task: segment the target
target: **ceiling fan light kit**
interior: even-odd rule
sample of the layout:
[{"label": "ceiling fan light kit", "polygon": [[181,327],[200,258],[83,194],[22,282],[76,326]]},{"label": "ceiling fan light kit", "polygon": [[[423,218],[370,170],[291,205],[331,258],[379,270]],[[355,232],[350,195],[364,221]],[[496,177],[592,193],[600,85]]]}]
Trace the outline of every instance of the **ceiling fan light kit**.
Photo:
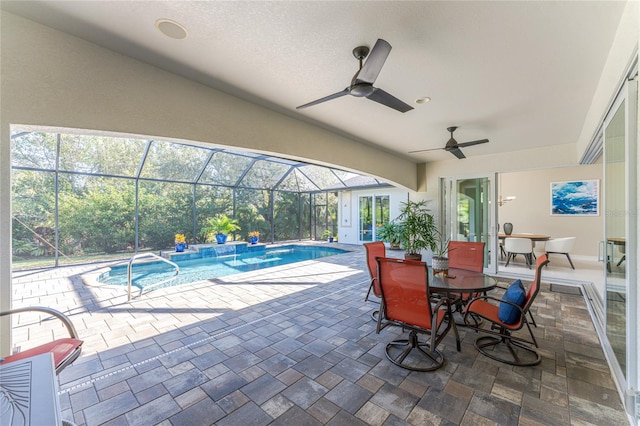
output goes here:
[{"label": "ceiling fan light kit", "polygon": [[371,51],[367,46],[359,46],[353,49],[352,53],[359,62],[359,69],[353,77],[349,86],[343,90],[300,106],[295,109],[302,109],[347,95],[366,98],[403,113],[413,109],[413,107],[381,89],[373,86],[391,50],[391,45],[386,41],[379,38]]}]

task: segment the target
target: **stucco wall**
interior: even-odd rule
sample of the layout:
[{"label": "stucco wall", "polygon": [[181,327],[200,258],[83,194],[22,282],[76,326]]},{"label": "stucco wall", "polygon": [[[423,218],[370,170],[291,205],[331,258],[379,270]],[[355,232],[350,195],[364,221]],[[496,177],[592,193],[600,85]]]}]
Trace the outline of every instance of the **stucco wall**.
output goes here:
[{"label": "stucco wall", "polygon": [[251,149],[260,152],[284,155],[297,159],[308,159],[378,176],[410,188],[416,188],[416,167],[415,163],[321,128],[237,98],[25,19],[2,12],[2,119],[4,123],[38,125],[98,130],[156,137],[164,137],[220,144]]}]

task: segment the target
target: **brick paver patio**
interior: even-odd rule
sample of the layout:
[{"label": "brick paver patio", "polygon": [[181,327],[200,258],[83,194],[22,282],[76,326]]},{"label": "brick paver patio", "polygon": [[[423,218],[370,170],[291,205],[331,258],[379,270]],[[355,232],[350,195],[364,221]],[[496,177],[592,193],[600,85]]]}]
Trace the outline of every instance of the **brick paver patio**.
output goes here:
[{"label": "brick paver patio", "polygon": [[[362,301],[370,283],[361,246],[347,246],[351,253],[176,287],[155,290],[127,302],[125,288],[86,286],[80,277],[96,266],[78,266],[15,275],[14,284],[14,306],[45,305],[68,313],[85,343],[82,356],[59,375],[62,417],[77,424],[144,425],[324,425],[445,425],[449,424],[498,425],[574,425],[629,424],[582,295],[552,291],[543,274],[543,288],[534,305],[542,363],[535,367],[514,367],[480,356],[473,345],[477,333],[461,328],[462,352],[456,352],[453,335],[446,337],[443,347],[447,362],[442,369],[429,373],[409,372],[390,363],[383,354],[385,345],[403,332],[390,326],[377,335],[370,314],[377,305]],[[65,333],[53,320],[34,324],[34,317],[21,316],[14,324],[14,341],[25,348]]]}]

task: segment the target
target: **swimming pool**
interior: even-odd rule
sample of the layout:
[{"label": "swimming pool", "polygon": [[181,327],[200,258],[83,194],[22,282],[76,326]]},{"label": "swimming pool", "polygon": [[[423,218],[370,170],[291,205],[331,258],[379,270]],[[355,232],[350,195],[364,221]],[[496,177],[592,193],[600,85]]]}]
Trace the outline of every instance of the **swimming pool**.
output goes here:
[{"label": "swimming pool", "polygon": [[[165,262],[134,263],[132,269],[132,285],[140,289],[165,287],[200,281],[260,269],[320,258],[349,252],[346,250],[330,247],[287,245],[288,246],[271,247],[234,254],[219,255],[194,259],[184,255],[185,260],[180,260],[179,256],[172,257],[172,261],[179,265],[180,273],[172,280],[159,286],[155,286],[156,283],[169,279],[175,275],[175,269]],[[127,286],[127,264],[112,266],[109,271],[100,274],[97,280],[99,284],[119,285]]]}]

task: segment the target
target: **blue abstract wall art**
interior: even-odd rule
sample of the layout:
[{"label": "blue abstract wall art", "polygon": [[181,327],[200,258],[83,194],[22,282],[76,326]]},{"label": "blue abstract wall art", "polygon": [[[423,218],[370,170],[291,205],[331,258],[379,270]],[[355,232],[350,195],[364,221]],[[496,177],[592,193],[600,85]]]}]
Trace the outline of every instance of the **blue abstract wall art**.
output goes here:
[{"label": "blue abstract wall art", "polygon": [[599,180],[581,180],[577,181],[551,182],[551,215],[595,216],[599,216]]}]

